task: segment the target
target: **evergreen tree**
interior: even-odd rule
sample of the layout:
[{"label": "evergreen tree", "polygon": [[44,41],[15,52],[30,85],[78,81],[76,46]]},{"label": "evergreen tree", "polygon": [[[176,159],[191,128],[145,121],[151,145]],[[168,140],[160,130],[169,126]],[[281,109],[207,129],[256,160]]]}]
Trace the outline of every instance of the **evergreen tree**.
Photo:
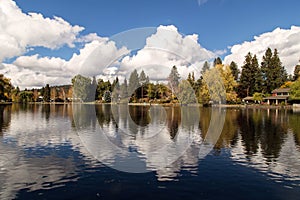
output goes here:
[{"label": "evergreen tree", "polygon": [[264,57],[263,55],[263,60],[261,64],[261,68],[263,76],[263,92],[266,93],[270,94],[273,90],[279,87],[284,84],[284,83],[287,79],[287,73],[280,60],[277,49],[274,50],[274,55],[269,47],[266,51]]},{"label": "evergreen tree", "polygon": [[300,65],[298,65],[300,64],[296,65],[294,69],[294,73],[293,80],[296,81],[300,76]]},{"label": "evergreen tree", "polygon": [[125,78],[124,82],[121,86],[120,89],[121,91],[120,92],[121,98],[128,98],[128,88],[127,79]]},{"label": "evergreen tree", "polygon": [[194,88],[195,84],[195,82],[194,71],[191,75],[191,73],[188,74],[187,82],[188,81],[192,88]]},{"label": "evergreen tree", "polygon": [[128,88],[128,92],[129,96],[135,96],[133,97],[137,98],[137,94],[136,90],[140,87],[139,81],[139,77],[136,68],[131,74],[129,80]]},{"label": "evergreen tree", "polygon": [[170,74],[169,75],[168,80],[168,84],[172,91],[172,93],[176,92],[179,84],[180,76],[177,70],[176,66],[173,66]]},{"label": "evergreen tree", "polygon": [[142,70],[139,77],[139,81],[140,85],[147,85],[149,82],[149,77],[147,76],[146,75],[144,71],[145,70]]},{"label": "evergreen tree", "polygon": [[210,65],[209,62],[205,61],[205,63],[203,65],[201,72],[202,75],[208,70],[210,69]]},{"label": "evergreen tree", "polygon": [[144,71],[145,70],[142,70],[139,77],[139,83],[141,86],[141,91],[140,95],[141,93],[141,98],[145,97],[144,96],[144,93],[147,92],[147,88],[145,88],[149,83],[149,77],[147,76],[146,75]]},{"label": "evergreen tree", "polygon": [[45,102],[50,102],[50,93],[51,95],[50,91],[51,92],[49,84],[46,84],[45,89],[44,87],[43,98]]},{"label": "evergreen tree", "polygon": [[112,88],[111,98],[113,99],[110,99],[114,102],[118,102],[120,97],[120,86],[118,77],[115,77],[117,78],[113,81]]},{"label": "evergreen tree", "polygon": [[96,94],[97,86],[97,82],[95,76],[93,76],[92,82],[90,86],[89,93],[89,97],[88,97],[90,101],[92,101],[96,100]]},{"label": "evergreen tree", "polygon": [[222,65],[222,61],[220,57],[218,57],[214,59],[214,67],[217,65]]},{"label": "evergreen tree", "polygon": [[235,80],[236,80],[237,82],[238,78],[240,72],[237,65],[233,60],[230,64],[230,68],[232,72],[232,76],[233,75]]},{"label": "evergreen tree", "polygon": [[260,71],[257,59],[255,54],[252,58],[252,56],[250,52],[245,56],[244,66],[243,64],[242,69],[240,80],[240,83],[238,89],[238,95],[241,97],[251,96],[256,92],[259,90],[259,83]]}]

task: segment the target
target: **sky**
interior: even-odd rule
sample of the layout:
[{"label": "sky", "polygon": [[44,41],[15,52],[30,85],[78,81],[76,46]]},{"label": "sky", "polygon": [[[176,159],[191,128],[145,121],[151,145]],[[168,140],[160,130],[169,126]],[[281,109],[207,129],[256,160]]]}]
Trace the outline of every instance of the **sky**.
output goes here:
[{"label": "sky", "polygon": [[73,76],[79,73],[88,76],[97,76],[97,78],[112,79],[118,76],[121,80],[128,76],[133,69],[144,70],[151,80],[164,80],[168,75],[172,66],[176,65],[182,77],[185,78],[189,72],[195,72],[198,77],[205,60],[211,61],[216,57],[221,57],[226,65],[235,60],[241,67],[245,56],[249,51],[254,54],[260,59],[268,47],[277,48],[282,62],[289,74],[293,72],[293,68],[300,60],[300,1],[294,0],[279,1],[265,0],[170,0],[159,1],[129,0],[124,1],[108,0],[18,0],[0,0],[0,72],[11,79],[13,85],[22,88],[42,87],[47,83],[54,85],[70,84]]}]

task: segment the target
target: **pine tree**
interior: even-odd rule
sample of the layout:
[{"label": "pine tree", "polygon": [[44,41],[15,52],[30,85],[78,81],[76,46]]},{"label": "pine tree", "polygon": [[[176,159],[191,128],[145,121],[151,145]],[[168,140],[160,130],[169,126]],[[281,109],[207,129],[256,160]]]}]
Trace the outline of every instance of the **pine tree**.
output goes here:
[{"label": "pine tree", "polygon": [[50,88],[49,84],[46,84],[45,89],[44,87],[43,98],[45,102],[50,102]]},{"label": "pine tree", "polygon": [[121,99],[122,98],[128,98],[128,90],[127,79],[125,78],[124,82],[120,87],[121,92],[120,90]]},{"label": "pine tree", "polygon": [[284,84],[284,83],[287,79],[287,73],[280,60],[277,49],[274,50],[274,55],[269,47],[266,51],[264,57],[263,55],[263,60],[261,64],[261,68],[263,76],[263,92],[266,93],[270,94],[273,90],[279,87]]},{"label": "pine tree", "polygon": [[136,90],[140,87],[139,81],[139,77],[136,68],[131,74],[129,80],[128,90],[129,96],[133,96],[132,95],[136,98],[137,98],[137,94]]},{"label": "pine tree", "polygon": [[238,78],[240,72],[237,65],[233,60],[230,64],[230,67],[232,74],[233,75],[235,80],[236,80],[237,82]]},{"label": "pine tree", "polygon": [[210,69],[210,65],[206,60],[205,63],[203,65],[201,72],[202,75],[208,70]]},{"label": "pine tree", "polygon": [[260,87],[259,85],[261,74],[260,76],[260,71],[257,59],[255,54],[252,58],[252,56],[250,52],[245,56],[244,66],[243,64],[242,69],[240,80],[240,83],[238,89],[238,95],[241,97],[252,96],[255,92],[259,92]]},{"label": "pine tree", "polygon": [[178,88],[180,77],[180,76],[177,70],[176,66],[173,66],[170,74],[168,78],[168,84],[172,91],[172,93],[176,92]]},{"label": "pine tree", "polygon": [[191,73],[188,74],[187,82],[188,81],[192,88],[194,88],[195,82],[194,71],[191,75]]},{"label": "pine tree", "polygon": [[300,65],[298,65],[300,64],[296,65],[294,69],[294,73],[293,80],[296,81],[300,76]]},{"label": "pine tree", "polygon": [[144,71],[145,70],[142,70],[139,77],[139,83],[141,86],[141,98],[145,97],[144,96],[144,92],[147,91],[147,88],[145,88],[149,83],[149,77],[147,76],[146,75]]},{"label": "pine tree", "polygon": [[112,88],[111,98],[113,99],[110,99],[114,102],[118,102],[120,97],[120,86],[118,77],[115,77],[117,78],[113,81]]},{"label": "pine tree", "polygon": [[222,61],[220,57],[216,57],[218,58],[214,59],[214,67],[217,65],[222,65]]}]

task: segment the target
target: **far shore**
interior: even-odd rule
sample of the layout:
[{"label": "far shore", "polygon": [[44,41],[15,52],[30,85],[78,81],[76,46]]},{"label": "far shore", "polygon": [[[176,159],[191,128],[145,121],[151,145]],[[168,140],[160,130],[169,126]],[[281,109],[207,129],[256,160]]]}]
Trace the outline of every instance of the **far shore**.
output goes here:
[{"label": "far shore", "polygon": [[[140,106],[162,106],[166,107],[175,106],[186,106],[193,107],[191,106],[206,107],[201,104],[190,104],[170,103],[142,103],[112,103],[92,102],[29,102],[28,104],[54,105],[60,105],[75,104],[96,105],[119,105]],[[265,105],[259,104],[214,104],[210,106],[207,107],[227,108],[239,108],[246,109],[244,108],[259,109],[293,109],[293,105],[271,105],[263,104]],[[23,104],[22,103],[8,102],[0,102],[0,105]]]}]

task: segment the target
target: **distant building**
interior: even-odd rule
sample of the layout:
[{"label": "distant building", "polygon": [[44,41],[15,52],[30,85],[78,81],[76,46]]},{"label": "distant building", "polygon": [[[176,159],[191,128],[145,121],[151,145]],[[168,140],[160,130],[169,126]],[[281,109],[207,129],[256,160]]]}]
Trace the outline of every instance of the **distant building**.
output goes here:
[{"label": "distant building", "polygon": [[255,101],[253,97],[252,96],[248,96],[242,99],[244,103],[248,104],[255,103]]},{"label": "distant building", "polygon": [[264,98],[264,102],[265,101],[270,105],[275,104],[273,105],[278,105],[282,103],[283,103],[287,104],[290,94],[290,88],[278,88],[272,91],[272,96]]}]

